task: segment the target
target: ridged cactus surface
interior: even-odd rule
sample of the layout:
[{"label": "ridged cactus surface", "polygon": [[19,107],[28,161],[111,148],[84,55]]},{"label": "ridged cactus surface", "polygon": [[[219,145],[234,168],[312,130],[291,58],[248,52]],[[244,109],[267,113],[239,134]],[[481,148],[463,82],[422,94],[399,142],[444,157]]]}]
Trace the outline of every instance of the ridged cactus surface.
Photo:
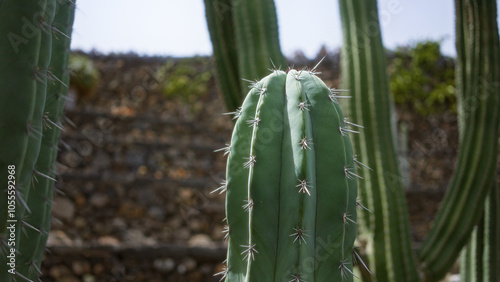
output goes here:
[{"label": "ridged cactus surface", "polygon": [[213,47],[218,82],[228,110],[233,111],[241,104],[247,92],[242,83],[241,78],[251,79],[265,76],[273,63],[278,66],[286,66],[286,60],[280,49],[276,8],[273,0],[246,1],[232,0],[204,0],[207,23]]},{"label": "ridged cactus surface", "polygon": [[352,281],[353,247],[356,234],[357,179],[356,166],[361,165],[354,158],[350,139],[348,133],[354,131],[345,120],[337,101],[336,93],[327,87],[312,71],[292,69],[286,72],[276,70],[261,80],[253,84],[241,108],[237,113],[238,118],[228,147],[227,180],[219,190],[226,191],[227,236],[228,242],[227,270],[223,273],[228,281]]},{"label": "ridged cactus surface", "polygon": [[0,36],[7,39],[6,44],[0,44],[0,86],[3,92],[0,99],[0,178],[5,181],[0,192],[1,207],[0,220],[0,281],[35,281],[39,279],[41,262],[49,232],[52,196],[55,174],[54,164],[57,153],[62,111],[69,80],[69,73],[67,69],[70,42],[75,6],[75,0],[60,0],[32,1],[6,0],[0,2]]}]

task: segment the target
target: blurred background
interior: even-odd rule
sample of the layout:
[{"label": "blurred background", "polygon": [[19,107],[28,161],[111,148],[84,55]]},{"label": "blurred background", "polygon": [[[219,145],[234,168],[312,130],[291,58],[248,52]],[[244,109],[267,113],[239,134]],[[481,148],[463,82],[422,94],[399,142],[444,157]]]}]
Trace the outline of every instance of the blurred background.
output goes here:
[{"label": "blurred background", "polygon": [[[43,263],[44,281],[220,281],[213,274],[221,271],[226,252],[223,238],[224,196],[213,192],[225,177],[225,158],[222,153],[213,152],[229,141],[233,124],[230,117],[222,114],[227,110],[215,82],[211,43],[205,21],[203,0],[146,0],[140,1],[122,0],[87,0],[77,2],[70,65],[72,73],[70,92],[57,166],[61,175],[54,200],[52,225],[48,245],[49,250]],[[416,249],[427,233],[454,167],[458,140],[454,75],[455,63],[453,1],[439,1],[379,0],[379,13],[387,56],[391,90],[397,107],[399,154],[402,166],[411,218],[413,243]],[[337,1],[311,0],[305,5],[304,1],[276,0],[282,49],[290,64],[297,67],[312,66],[325,57],[319,68],[321,78],[334,87],[339,87],[341,31]]]}]

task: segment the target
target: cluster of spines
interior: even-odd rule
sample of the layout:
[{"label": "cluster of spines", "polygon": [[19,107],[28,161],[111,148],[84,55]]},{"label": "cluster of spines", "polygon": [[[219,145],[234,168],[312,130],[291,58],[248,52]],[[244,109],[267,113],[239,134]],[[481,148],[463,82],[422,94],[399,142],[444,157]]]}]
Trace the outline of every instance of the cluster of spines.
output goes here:
[{"label": "cluster of spines", "polygon": [[[355,155],[351,164],[344,166],[344,174],[347,180],[354,180],[355,178],[364,179],[354,172],[356,168],[370,168],[357,160]],[[254,260],[258,252],[256,244],[252,244],[251,235],[249,231],[250,236],[248,244],[239,245],[244,249],[241,253],[242,259],[247,261]],[[302,228],[302,224],[299,224],[289,236],[293,239],[292,243],[307,244],[306,238],[311,237],[307,234],[307,230]],[[257,157],[253,152],[253,147],[254,137],[250,145],[250,155],[244,158],[242,164],[243,168],[248,169],[251,178],[252,171],[257,162]],[[345,118],[342,122],[343,126],[339,127],[340,135],[345,136],[349,133],[359,133],[359,131],[353,130],[352,127],[364,128],[354,123],[350,122]],[[246,121],[249,126],[253,127],[253,138],[261,120],[259,113],[262,99],[259,99],[257,106],[256,114]],[[347,278],[349,274],[355,276],[350,268],[351,260],[346,259],[342,259],[339,263],[338,267],[343,279]],[[258,81],[249,81],[251,90],[249,95],[266,95],[267,88]],[[305,179],[297,179],[297,186],[298,193],[306,194],[311,197],[310,189],[314,188],[310,184],[306,177]],[[251,195],[250,185],[249,183],[248,197],[243,203],[242,208],[249,213],[249,229],[251,229],[252,212],[254,204]],[[308,136],[304,136],[297,142],[302,150],[310,150],[314,140]],[[340,96],[339,93],[345,91],[331,88],[327,97],[331,102],[338,103],[337,98],[351,98],[348,96]],[[306,99],[298,103],[297,107],[303,112],[310,112],[311,106]],[[342,221],[345,226],[351,224],[357,224],[346,210],[343,214]],[[317,75],[316,67],[311,70],[303,70],[293,73],[293,77],[300,82],[302,72],[306,71],[312,75]],[[211,193],[217,192],[222,193],[227,191],[227,182],[225,180],[221,186]],[[226,143],[226,147],[215,151],[223,151],[225,156],[231,153],[231,147],[230,143]],[[292,274],[292,281],[304,281],[299,273]],[[227,275],[229,268],[227,267],[221,272],[215,275],[222,275],[222,281]],[[239,118],[241,114],[241,107],[238,110],[229,114],[233,114],[235,119]],[[227,224],[224,230],[226,240],[230,235],[230,230]],[[361,260],[361,256],[354,257],[355,252],[353,249],[353,256],[352,261]],[[357,199],[356,204],[356,208],[365,208]],[[278,74],[278,70],[274,69],[273,73]],[[362,265],[367,266],[361,261]]]}]

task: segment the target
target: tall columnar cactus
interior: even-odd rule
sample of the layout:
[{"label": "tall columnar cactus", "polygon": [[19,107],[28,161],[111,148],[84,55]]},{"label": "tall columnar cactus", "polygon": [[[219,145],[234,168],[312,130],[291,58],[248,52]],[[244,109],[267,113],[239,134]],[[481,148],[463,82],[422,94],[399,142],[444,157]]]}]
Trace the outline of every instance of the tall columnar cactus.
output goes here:
[{"label": "tall columnar cactus", "polygon": [[265,76],[273,61],[276,66],[286,66],[286,61],[280,50],[276,9],[273,0],[250,1],[228,0],[205,0],[206,18],[212,42],[219,83],[228,110],[233,111],[240,105],[246,94],[246,89],[242,86],[241,78],[252,80]]},{"label": "tall columnar cactus", "polygon": [[[455,0],[456,10],[457,51],[459,59],[457,65],[457,83],[461,117],[459,123],[461,128],[460,141],[464,143],[464,129],[469,111],[474,111],[470,104],[474,97],[486,97],[490,95],[498,95],[500,80],[500,70],[498,66],[500,62],[498,32],[496,23],[497,11],[494,1],[479,2]],[[492,177],[489,194],[485,202],[483,217],[474,230],[469,243],[463,251],[461,257],[461,273],[463,281],[500,281],[500,195],[496,177]],[[482,61],[487,65],[475,65],[476,61]],[[474,43],[472,39],[478,37],[480,44]],[[485,50],[484,45],[492,47]],[[478,96],[472,95],[479,90]]]},{"label": "tall columnar cactus", "polygon": [[[15,243],[17,231],[21,224],[21,220],[27,207],[26,200],[30,185],[20,185],[23,179],[30,179],[32,171],[23,170],[27,153],[29,140],[37,137],[36,126],[33,121],[37,118],[33,116],[37,98],[37,77],[40,73],[38,68],[39,60],[39,52],[42,35],[40,21],[45,10],[46,2],[41,0],[36,5],[29,1],[4,0],[0,9],[0,38],[4,38],[0,46],[0,87],[3,92],[0,96],[0,131],[2,138],[0,138],[0,178],[1,183],[0,199],[2,207],[0,217],[0,244],[1,248],[0,265],[0,280],[9,282],[10,276],[7,263],[11,259],[6,256],[12,256],[10,250]],[[13,168],[11,171],[15,181],[8,183],[8,168]],[[15,208],[15,212],[9,214],[6,203]],[[11,223],[7,220],[17,220]],[[9,241],[12,233],[13,240]],[[13,218],[8,217],[13,214]]]},{"label": "tall columnar cactus", "polygon": [[[457,167],[433,226],[419,253],[421,270],[426,280],[435,281],[443,277],[456,260],[460,251],[469,239],[472,229],[477,223],[482,213],[486,196],[495,180],[499,132],[499,98],[498,84],[500,80],[499,41],[496,19],[496,1],[478,0],[457,0],[457,36],[458,40],[457,79],[460,106],[459,115],[461,138]],[[356,121],[363,121],[368,127],[363,136],[354,140],[355,147],[359,149],[368,164],[375,168],[360,187],[362,197],[366,199],[367,207],[374,212],[373,216],[365,215],[360,219],[362,229],[370,234],[367,240],[373,249],[368,251],[371,266],[378,281],[414,281],[420,279],[409,243],[407,210],[397,166],[390,121],[391,111],[382,45],[375,0],[357,1],[340,0],[345,45],[343,49],[343,71],[345,87],[349,88],[354,98],[350,108]],[[496,282],[500,277],[495,277]]]},{"label": "tall columnar cactus", "polygon": [[31,213],[25,220],[32,228],[28,228],[20,234],[19,247],[19,273],[31,280],[35,281],[41,273],[40,266],[50,228],[51,205],[55,174],[55,161],[58,150],[58,144],[61,127],[62,112],[69,84],[69,75],[68,66],[70,46],[70,36],[74,17],[75,5],[71,0],[58,1],[57,9],[52,26],[54,32],[50,51],[52,55],[50,61],[47,88],[47,96],[43,113],[44,129],[39,154],[36,165],[38,175],[29,194],[28,203]]},{"label": "tall columnar cactus", "polygon": [[393,122],[391,119],[393,103],[389,94],[385,53],[382,43],[378,18],[377,5],[376,0],[357,1],[339,0],[344,40],[342,51],[342,78],[343,88],[349,89],[353,98],[348,108],[354,121],[363,123],[366,127],[364,134],[354,136],[353,143],[356,150],[361,156],[361,160],[373,169],[360,184],[361,198],[373,213],[364,212],[360,218],[362,239],[367,242],[367,252],[370,263],[370,268],[374,273],[378,281],[417,281],[419,276],[411,244],[408,214],[404,192],[403,183],[400,179]]},{"label": "tall columnar cactus", "polygon": [[[0,177],[5,180],[0,195],[4,208],[8,202],[10,208],[1,210],[0,219],[1,225],[0,244],[1,248],[0,267],[0,281],[29,280],[37,280],[40,273],[40,263],[49,231],[51,202],[54,174],[54,165],[60,128],[60,120],[68,82],[67,61],[69,53],[69,44],[74,12],[74,1],[66,0],[54,0],[31,2],[14,1],[6,0],[1,2],[0,13],[0,36],[9,39],[9,44],[0,45],[0,58],[5,64],[0,65],[0,85],[4,92],[0,97],[0,111],[3,116],[0,120]],[[6,182],[14,176],[15,184]],[[17,200],[13,203],[9,202],[14,195]]]},{"label": "tall columnar cactus", "polygon": [[442,277],[455,261],[462,247],[468,242],[473,227],[479,220],[483,211],[486,196],[496,180],[497,170],[498,143],[500,120],[500,46],[496,10],[496,1],[482,0],[456,0],[457,21],[457,77],[460,131],[460,145],[457,166],[432,229],[425,241],[420,252],[420,257],[423,262],[427,276],[436,279]]},{"label": "tall columnar cactus", "polygon": [[345,120],[337,101],[337,93],[326,86],[312,71],[291,69],[287,73],[277,70],[254,84],[243,103],[228,148],[227,179],[219,190],[227,192],[226,201],[228,251],[226,281],[352,281],[353,247],[356,234],[357,177],[356,167],[363,165],[354,158],[349,133],[355,131],[349,126],[356,126]]}]

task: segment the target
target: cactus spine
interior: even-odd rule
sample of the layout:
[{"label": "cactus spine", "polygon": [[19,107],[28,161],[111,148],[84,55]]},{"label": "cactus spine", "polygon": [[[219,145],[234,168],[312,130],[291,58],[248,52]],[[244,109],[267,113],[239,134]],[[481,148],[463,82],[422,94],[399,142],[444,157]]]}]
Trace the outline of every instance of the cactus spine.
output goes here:
[{"label": "cactus spine", "polygon": [[226,202],[228,249],[226,281],[352,281],[352,263],[353,246],[356,234],[356,188],[357,176],[350,138],[347,134],[351,131],[344,119],[334,93],[311,71],[291,70],[287,73],[278,70],[253,84],[243,104],[232,135],[227,166],[227,179],[222,189],[227,191]]},{"label": "cactus spine", "polygon": [[[10,235],[5,228],[9,223],[7,209],[2,209],[1,219],[2,227],[1,240],[0,281],[12,281],[20,278],[30,281],[37,280],[40,274],[40,265],[49,230],[53,182],[55,175],[54,164],[57,153],[57,146],[60,129],[60,119],[69,80],[67,65],[69,53],[69,45],[74,13],[74,2],[69,0],[50,0],[23,4],[18,1],[3,1],[0,10],[0,15],[4,20],[0,31],[5,38],[9,38],[11,44],[5,44],[0,47],[0,56],[4,62],[10,62],[1,66],[0,86],[7,92],[0,96],[0,112],[7,114],[0,121],[0,135],[7,137],[0,140],[0,175],[7,180],[6,172],[9,165],[16,165],[16,190],[17,202],[15,211],[16,223],[15,241],[9,241]],[[6,257],[11,248],[15,249],[16,258],[15,269],[9,272]],[[7,202],[7,188],[1,194],[1,200]]]},{"label": "cactus spine", "polygon": [[227,109],[233,111],[240,106],[246,94],[246,89],[242,86],[241,78],[250,79],[267,75],[268,69],[272,67],[271,59],[276,66],[286,66],[286,61],[280,50],[276,9],[273,0],[246,1],[228,0],[204,0],[205,6],[207,23],[210,33],[217,72],[218,83],[226,103]]}]

